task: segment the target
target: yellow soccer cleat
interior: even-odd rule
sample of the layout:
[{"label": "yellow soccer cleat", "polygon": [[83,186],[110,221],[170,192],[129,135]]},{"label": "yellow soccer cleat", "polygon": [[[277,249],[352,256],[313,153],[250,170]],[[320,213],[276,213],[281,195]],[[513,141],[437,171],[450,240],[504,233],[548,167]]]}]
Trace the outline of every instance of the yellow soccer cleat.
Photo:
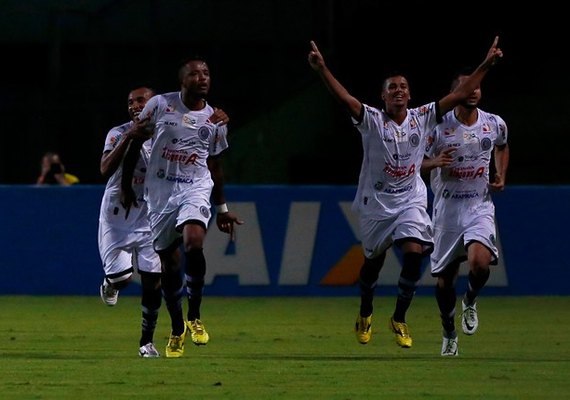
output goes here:
[{"label": "yellow soccer cleat", "polygon": [[371,327],[371,322],[372,316],[364,317],[358,315],[356,320],[355,327],[355,331],[356,337],[358,342],[362,344],[366,344],[370,341],[372,332]]},{"label": "yellow soccer cleat", "polygon": [[196,345],[206,345],[209,340],[209,335],[206,330],[204,325],[200,319],[194,319],[196,320],[188,321],[187,325],[190,332],[192,341]]},{"label": "yellow soccer cleat", "polygon": [[171,334],[169,340],[167,344],[165,353],[167,358],[178,358],[182,356],[184,352],[184,344],[187,331],[186,323],[184,326],[184,332],[180,336],[176,336]]},{"label": "yellow soccer cleat", "polygon": [[409,329],[406,323],[398,322],[394,321],[394,319],[390,317],[389,326],[390,330],[395,334],[396,343],[401,347],[406,348],[412,348],[412,339],[409,332]]}]

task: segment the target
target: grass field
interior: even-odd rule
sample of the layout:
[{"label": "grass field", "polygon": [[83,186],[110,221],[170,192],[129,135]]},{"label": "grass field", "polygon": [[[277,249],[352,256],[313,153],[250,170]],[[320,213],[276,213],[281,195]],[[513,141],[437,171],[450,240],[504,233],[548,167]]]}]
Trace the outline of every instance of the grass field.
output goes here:
[{"label": "grass field", "polygon": [[[112,308],[104,306],[98,297],[50,297],[0,296],[0,399],[147,399],[373,399],[570,399],[570,297],[482,297],[479,302],[480,327],[475,336],[459,336],[459,358],[440,357],[441,332],[435,299],[428,296],[417,296],[407,317],[415,345],[410,349],[398,348],[386,325],[395,300],[391,297],[377,297],[373,323],[373,338],[368,345],[357,344],[352,329],[358,306],[358,298],[239,298],[205,297],[202,318],[212,337],[208,346],[196,347],[187,342],[185,356],[179,359],[140,359],[137,354],[140,325],[139,298],[130,296],[120,297],[118,305]],[[163,305],[155,339],[159,351],[163,352],[169,330],[169,318]]]}]

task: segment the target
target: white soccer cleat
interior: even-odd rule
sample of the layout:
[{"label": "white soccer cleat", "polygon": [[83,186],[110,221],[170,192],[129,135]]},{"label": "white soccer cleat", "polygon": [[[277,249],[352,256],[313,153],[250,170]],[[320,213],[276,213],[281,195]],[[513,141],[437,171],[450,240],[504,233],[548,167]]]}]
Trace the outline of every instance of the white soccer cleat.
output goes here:
[{"label": "white soccer cleat", "polygon": [[449,338],[443,337],[441,352],[441,356],[458,356],[458,341],[457,337],[453,338]]},{"label": "white soccer cleat", "polygon": [[107,281],[105,278],[104,280],[100,287],[100,295],[102,300],[105,304],[109,306],[113,306],[116,305],[118,299],[118,295],[119,291],[114,289]]},{"label": "white soccer cleat", "polygon": [[145,345],[140,347],[139,352],[140,357],[147,358],[151,358],[160,357],[159,353],[152,342],[150,342]]},{"label": "white soccer cleat", "polygon": [[464,300],[462,300],[462,313],[461,317],[462,327],[464,334],[469,335],[473,335],[477,331],[478,325],[478,320],[477,307],[476,302],[469,306],[464,303]]}]

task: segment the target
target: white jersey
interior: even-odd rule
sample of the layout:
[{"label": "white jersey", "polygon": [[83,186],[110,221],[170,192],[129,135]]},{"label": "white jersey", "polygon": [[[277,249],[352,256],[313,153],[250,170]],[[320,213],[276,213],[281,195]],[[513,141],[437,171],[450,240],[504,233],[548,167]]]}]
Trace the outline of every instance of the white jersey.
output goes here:
[{"label": "white jersey", "polygon": [[420,175],[420,169],[425,150],[427,133],[432,131],[437,123],[437,116],[436,103],[433,102],[420,107],[407,110],[407,116],[401,125],[396,124],[385,112],[364,104],[363,121],[355,124],[362,136],[363,158],[357,192],[353,204],[353,210],[359,212],[360,216],[379,220],[393,217],[410,207],[418,206],[422,208],[427,208],[427,189]]},{"label": "white jersey", "polygon": [[427,157],[434,157],[442,151],[452,148],[456,151],[452,153],[453,161],[448,167],[436,168],[431,171],[431,187],[434,194],[434,208],[432,217],[434,225],[442,229],[461,231],[474,217],[486,215],[494,215],[494,208],[488,188],[489,180],[489,169],[492,152],[495,146],[506,145],[508,133],[506,123],[498,116],[478,109],[478,118],[476,123],[470,126],[463,125],[455,116],[454,112],[450,112],[445,115],[442,122],[429,137],[426,152]]},{"label": "white jersey", "polygon": [[150,211],[157,213],[168,213],[177,209],[192,191],[205,189],[212,190],[213,183],[207,164],[207,157],[219,154],[228,147],[227,136],[227,126],[216,126],[207,120],[214,112],[213,108],[207,104],[201,111],[190,111],[183,103],[180,97],[181,92],[172,92],[152,97],[147,103],[139,116],[140,120],[150,117],[150,121],[155,127],[152,142],[149,164],[146,177],[145,196]]},{"label": "white jersey", "polygon": [[[122,171],[123,167],[122,163],[108,180],[106,186],[101,205],[99,221],[121,230],[128,231],[149,232],[150,228],[147,218],[147,207],[143,197],[144,189],[145,175],[150,153],[150,139],[143,144],[140,152],[140,156],[134,172],[132,186],[137,197],[138,207],[132,207],[129,214],[128,219],[125,219],[125,210],[120,203],[121,181]],[[125,132],[132,127],[133,123],[132,121],[111,129],[107,134],[103,152],[112,151],[121,140]]]}]

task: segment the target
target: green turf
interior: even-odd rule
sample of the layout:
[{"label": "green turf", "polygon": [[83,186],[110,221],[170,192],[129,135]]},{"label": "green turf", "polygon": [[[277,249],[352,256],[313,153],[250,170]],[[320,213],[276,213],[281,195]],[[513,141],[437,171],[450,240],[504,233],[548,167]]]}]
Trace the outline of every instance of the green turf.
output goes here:
[{"label": "green turf", "polygon": [[[373,324],[373,337],[368,345],[358,345],[352,331],[358,305],[358,298],[238,298],[206,297],[203,303],[202,318],[212,337],[208,346],[196,347],[187,342],[185,357],[178,359],[140,359],[137,354],[140,325],[139,298],[123,296],[116,307],[105,307],[98,297],[50,297],[0,296],[0,399],[133,399],[137,397],[148,399],[384,399],[570,399],[570,297],[482,297],[479,301],[480,326],[476,336],[459,336],[459,358],[440,357],[441,335],[437,308],[434,298],[427,296],[417,297],[407,315],[415,345],[410,349],[398,348],[386,325],[395,300],[390,297],[376,297]],[[159,351],[163,352],[169,330],[169,319],[163,305],[155,339]]]}]

